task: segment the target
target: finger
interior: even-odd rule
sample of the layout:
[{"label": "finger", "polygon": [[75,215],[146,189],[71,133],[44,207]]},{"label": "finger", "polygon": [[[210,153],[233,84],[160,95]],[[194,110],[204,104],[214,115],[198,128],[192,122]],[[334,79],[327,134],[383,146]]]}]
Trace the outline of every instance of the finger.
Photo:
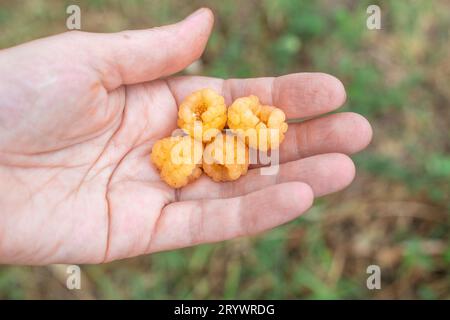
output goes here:
[{"label": "finger", "polygon": [[279,154],[281,163],[325,153],[342,153],[350,155],[360,151],[367,147],[372,138],[372,129],[369,122],[362,116],[358,114],[349,112],[328,115],[320,118],[313,119],[300,123],[290,124],[284,140],[280,147]]},{"label": "finger", "polygon": [[190,246],[202,243],[216,242],[246,235],[250,235],[264,231],[287,222],[297,217],[311,206],[313,201],[313,194],[309,186],[303,183],[293,182],[269,187],[240,197],[221,199],[186,201],[172,203],[164,208],[153,232],[148,252],[152,252]]},{"label": "finger", "polygon": [[274,78],[272,77],[248,79],[232,79],[224,80],[215,78],[201,77],[179,77],[169,78],[168,82],[172,92],[177,100],[178,104],[189,94],[193,91],[207,87],[211,88],[224,95],[227,104],[231,104],[236,98],[252,94],[258,96],[262,103],[276,106],[283,109],[289,119],[314,116],[335,110],[345,102],[346,96],[345,90],[343,84],[337,79],[331,75],[320,73],[297,73]]},{"label": "finger", "polygon": [[355,174],[355,167],[351,159],[347,156],[342,154],[335,153],[333,154],[325,154],[285,163],[280,165],[277,173],[272,175],[262,175],[260,169],[250,169],[246,175],[235,181],[218,183],[210,179],[204,175],[193,183],[180,190],[179,197],[181,201],[206,198],[228,198],[243,195],[277,184],[282,183],[299,181],[308,184],[312,189],[316,197],[325,195],[342,190],[346,187],[353,181]]},{"label": "finger", "polygon": [[206,8],[202,8],[180,22],[170,25],[151,29],[126,31],[110,34],[86,34],[90,49],[98,58],[92,63],[99,72],[104,85],[108,90],[112,90],[123,84],[133,84],[148,81],[180,71],[200,57],[205,47],[212,28],[214,18],[210,10]]}]

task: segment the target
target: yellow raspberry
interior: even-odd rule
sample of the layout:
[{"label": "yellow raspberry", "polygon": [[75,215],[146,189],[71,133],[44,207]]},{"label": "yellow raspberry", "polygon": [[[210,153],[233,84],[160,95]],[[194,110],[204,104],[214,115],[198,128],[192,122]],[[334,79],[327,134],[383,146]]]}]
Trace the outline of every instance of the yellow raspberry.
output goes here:
[{"label": "yellow raspberry", "polygon": [[159,140],[153,145],[151,156],[151,160],[160,172],[161,179],[165,181],[169,185],[174,188],[179,188],[184,186],[190,182],[196,179],[201,175],[202,171],[200,167],[202,158],[203,147],[202,143],[193,139],[189,136],[178,136],[176,137],[170,137]]},{"label": "yellow raspberry", "polygon": [[225,103],[224,98],[213,90],[207,88],[192,93],[180,104],[178,115],[178,126],[191,136],[198,140],[205,142],[209,141],[225,127],[227,120],[226,106]]},{"label": "yellow raspberry", "polygon": [[247,173],[249,164],[249,151],[245,144],[237,135],[220,134],[215,137],[213,141],[206,145],[203,156],[203,171],[214,180],[218,182],[223,181],[230,181],[238,179],[241,175],[245,175]]},{"label": "yellow raspberry", "polygon": [[265,105],[261,105],[258,98],[253,95],[236,99],[228,109],[228,125],[230,129],[244,139],[250,147],[264,151],[271,149],[277,149],[283,140],[288,127],[285,115],[281,109],[271,106]]}]

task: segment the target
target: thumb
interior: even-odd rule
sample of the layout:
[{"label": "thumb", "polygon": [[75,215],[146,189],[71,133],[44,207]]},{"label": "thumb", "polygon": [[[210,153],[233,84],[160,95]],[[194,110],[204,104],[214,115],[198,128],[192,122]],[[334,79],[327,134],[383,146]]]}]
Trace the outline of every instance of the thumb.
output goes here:
[{"label": "thumb", "polygon": [[111,34],[88,34],[95,38],[89,43],[95,43],[90,48],[94,53],[94,67],[98,71],[104,85],[108,90],[112,90],[123,84],[130,84],[148,81],[172,74],[183,69],[200,57],[204,50],[212,28],[214,18],[212,12],[206,8],[201,8],[183,20],[175,24],[144,30],[123,31]]}]

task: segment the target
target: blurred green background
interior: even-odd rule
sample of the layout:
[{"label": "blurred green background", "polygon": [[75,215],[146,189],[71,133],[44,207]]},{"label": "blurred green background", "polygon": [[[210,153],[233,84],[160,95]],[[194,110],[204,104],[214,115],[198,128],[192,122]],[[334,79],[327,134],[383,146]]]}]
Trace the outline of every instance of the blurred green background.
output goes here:
[{"label": "blurred green background", "polygon": [[[125,29],[146,28],[177,21],[201,6],[208,6],[215,12],[215,27],[202,61],[193,71],[205,75],[223,77],[254,77],[305,71],[319,71],[333,74],[343,81],[349,95],[344,109],[364,114],[374,126],[374,140],[368,150],[354,157],[357,164],[357,178],[348,190],[316,200],[313,208],[300,219],[259,236],[135,258],[99,266],[82,266],[83,275],[82,290],[68,291],[65,286],[65,268],[60,266],[36,267],[0,267],[0,298],[60,298],[64,299],[169,298],[304,298],[315,299],[338,298],[377,298],[450,299],[450,61],[450,1],[299,1],[295,0],[237,1],[107,1],[103,0],[81,1],[8,1],[0,0],[0,47],[4,48],[40,37],[65,31],[66,5],[77,3],[81,8],[82,31],[111,32]],[[366,267],[372,264],[380,265],[382,273],[382,290],[366,289]],[[368,30],[366,26],[368,4],[377,4],[381,7],[382,30]]]}]

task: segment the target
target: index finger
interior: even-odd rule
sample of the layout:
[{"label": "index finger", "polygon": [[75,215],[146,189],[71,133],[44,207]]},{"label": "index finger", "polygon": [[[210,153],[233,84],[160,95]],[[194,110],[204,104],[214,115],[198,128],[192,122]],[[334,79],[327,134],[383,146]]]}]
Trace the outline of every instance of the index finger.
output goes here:
[{"label": "index finger", "polygon": [[187,76],[168,78],[167,81],[171,91],[179,105],[184,98],[192,92],[207,87],[213,89],[224,96],[226,101],[227,105],[231,104],[235,99],[243,96],[247,96],[252,94],[258,96],[262,103],[275,106],[284,110],[288,119],[301,118],[315,116],[335,110],[344,104],[346,97],[345,89],[341,81],[330,75],[322,73],[297,73],[276,77],[270,77],[243,79],[228,79],[226,80],[215,78],[195,76]]}]

